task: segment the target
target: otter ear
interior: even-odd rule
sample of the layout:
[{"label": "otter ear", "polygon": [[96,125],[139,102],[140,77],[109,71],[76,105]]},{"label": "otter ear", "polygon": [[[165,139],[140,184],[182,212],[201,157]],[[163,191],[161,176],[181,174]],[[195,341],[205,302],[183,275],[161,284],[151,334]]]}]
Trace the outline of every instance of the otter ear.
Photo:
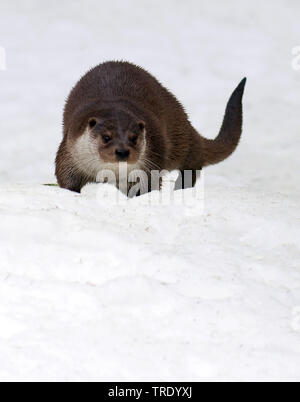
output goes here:
[{"label": "otter ear", "polygon": [[99,123],[99,119],[94,117],[90,117],[92,118],[89,118],[88,122],[88,126],[91,130],[92,129]]},{"label": "otter ear", "polygon": [[143,121],[139,121],[138,124],[138,126],[141,132],[143,132],[145,129],[145,122]]}]

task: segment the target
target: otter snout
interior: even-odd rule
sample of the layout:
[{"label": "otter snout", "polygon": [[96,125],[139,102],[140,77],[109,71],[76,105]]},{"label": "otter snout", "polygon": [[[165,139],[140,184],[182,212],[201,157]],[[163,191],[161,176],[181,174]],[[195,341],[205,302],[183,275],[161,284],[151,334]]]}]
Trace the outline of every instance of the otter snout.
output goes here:
[{"label": "otter snout", "polygon": [[129,158],[130,152],[128,149],[117,149],[116,148],[115,153],[117,160],[122,161],[127,160]]}]

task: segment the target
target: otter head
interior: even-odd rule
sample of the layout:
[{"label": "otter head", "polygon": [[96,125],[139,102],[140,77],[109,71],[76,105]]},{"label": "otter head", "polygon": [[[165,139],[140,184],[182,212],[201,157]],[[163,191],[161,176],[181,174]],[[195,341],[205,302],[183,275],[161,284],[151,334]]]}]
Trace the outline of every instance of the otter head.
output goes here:
[{"label": "otter head", "polygon": [[83,135],[88,137],[88,141],[93,145],[93,157],[95,157],[95,146],[99,155],[99,160],[103,163],[113,163],[126,162],[129,164],[135,164],[140,160],[145,149],[145,134],[146,130],[144,122],[128,112],[120,110],[104,110],[98,112],[87,118]]}]

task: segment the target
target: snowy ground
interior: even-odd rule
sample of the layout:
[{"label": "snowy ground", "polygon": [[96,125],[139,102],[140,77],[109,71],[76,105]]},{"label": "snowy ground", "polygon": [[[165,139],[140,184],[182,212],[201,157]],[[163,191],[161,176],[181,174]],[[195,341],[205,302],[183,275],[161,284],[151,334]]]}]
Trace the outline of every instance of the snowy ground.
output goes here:
[{"label": "snowy ground", "polygon": [[[0,71],[0,117],[1,127],[0,174],[0,379],[73,380],[83,379],[118,380],[300,380],[300,290],[299,213],[300,71],[292,70],[292,48],[300,44],[299,1],[226,1],[226,9],[221,1],[109,1],[55,1],[1,1],[0,12],[0,46],[6,47],[7,71]],[[218,132],[228,95],[244,75],[248,77],[245,99],[245,126],[242,143],[233,158],[205,172],[205,208],[199,197],[199,207],[145,206],[146,196],[127,201],[121,207],[113,203],[116,191],[105,186],[90,186],[79,196],[41,183],[54,182],[53,161],[60,140],[62,106],[70,88],[89,67],[107,59],[127,59],[148,68],[182,100],[195,126],[210,138]]]}]

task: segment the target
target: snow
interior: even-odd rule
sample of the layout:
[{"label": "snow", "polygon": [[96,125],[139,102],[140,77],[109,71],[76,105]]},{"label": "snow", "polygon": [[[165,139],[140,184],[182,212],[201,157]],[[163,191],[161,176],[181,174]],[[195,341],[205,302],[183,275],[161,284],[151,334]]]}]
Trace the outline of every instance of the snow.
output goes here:
[{"label": "snow", "polygon": [[[70,1],[45,2],[12,0],[0,2],[0,45],[6,49],[6,71],[0,71],[0,118],[1,124],[0,181],[0,380],[300,380],[300,364],[299,141],[300,71],[293,70],[293,48],[299,46],[299,1],[227,1],[225,8],[219,2],[179,1]],[[61,119],[63,103],[71,87],[88,68],[107,59],[126,59],[146,67],[177,95],[185,106],[194,125],[205,135],[211,138],[217,134],[228,97],[243,76],[248,77],[245,99],[245,118],[243,139],[236,153],[224,163],[205,170],[204,192],[198,192],[196,201],[191,190],[185,192],[186,205],[149,202],[149,195],[116,203],[117,190],[107,185],[88,185],[81,195],[41,184],[54,182],[53,161],[61,136]]]}]

